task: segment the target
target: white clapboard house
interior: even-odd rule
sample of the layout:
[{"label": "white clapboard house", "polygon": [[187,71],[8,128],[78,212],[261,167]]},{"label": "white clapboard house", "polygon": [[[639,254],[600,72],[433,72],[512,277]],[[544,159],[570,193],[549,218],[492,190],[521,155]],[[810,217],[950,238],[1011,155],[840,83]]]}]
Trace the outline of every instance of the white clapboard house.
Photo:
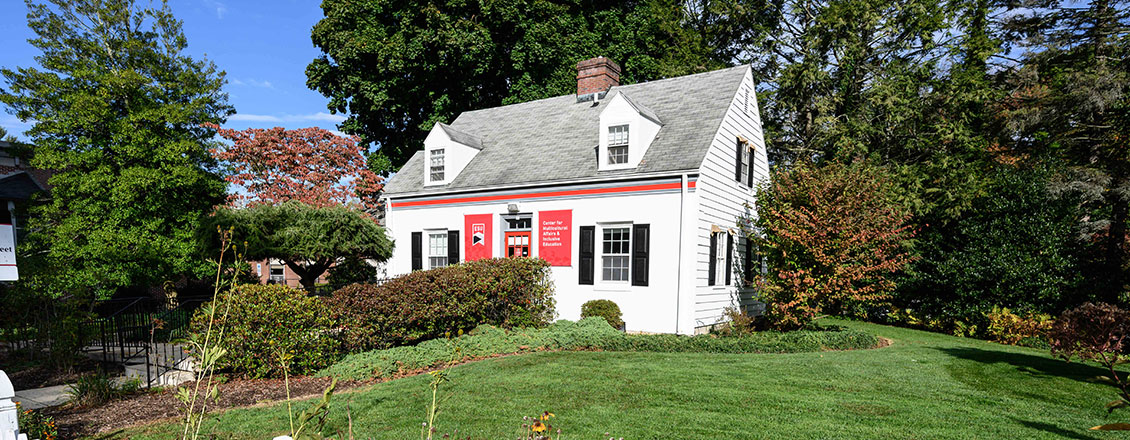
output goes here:
[{"label": "white clapboard house", "polygon": [[387,184],[387,226],[397,245],[387,268],[391,276],[475,259],[519,256],[544,258],[551,264],[559,318],[578,319],[583,302],[607,298],[619,304],[628,330],[686,334],[700,332],[721,321],[725,307],[752,305],[753,290],[746,287],[752,265],[746,241],[737,227],[738,217],[750,215],[756,186],[768,177],[767,159],[751,68],[743,66],[632,85],[619,85],[620,66],[602,56],[578,63],[577,94],[465,112],[449,124],[437,124],[426,138],[423,151],[416,152]]}]

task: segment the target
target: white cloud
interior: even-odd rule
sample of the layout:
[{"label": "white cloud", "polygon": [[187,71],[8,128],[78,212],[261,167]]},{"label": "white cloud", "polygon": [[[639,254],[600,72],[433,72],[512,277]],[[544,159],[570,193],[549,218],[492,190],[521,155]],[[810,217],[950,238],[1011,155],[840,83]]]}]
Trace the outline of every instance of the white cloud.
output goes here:
[{"label": "white cloud", "polygon": [[270,115],[248,114],[238,113],[229,117],[229,121],[282,123],[289,122],[319,122],[340,123],[346,119],[343,115],[333,114],[322,112],[300,115]]},{"label": "white cloud", "polygon": [[249,86],[253,87],[273,89],[274,88],[273,84],[269,81],[260,81],[250,78],[242,80],[238,78],[234,78],[231,80],[231,84],[237,86]]},{"label": "white cloud", "polygon": [[226,12],[227,12],[227,8],[225,4],[221,2],[214,0],[204,0],[203,3],[206,7],[214,9],[218,19],[223,19]]},{"label": "white cloud", "polygon": [[245,114],[234,114],[227,119],[230,121],[255,122],[283,122],[281,118],[275,116],[267,115]]}]

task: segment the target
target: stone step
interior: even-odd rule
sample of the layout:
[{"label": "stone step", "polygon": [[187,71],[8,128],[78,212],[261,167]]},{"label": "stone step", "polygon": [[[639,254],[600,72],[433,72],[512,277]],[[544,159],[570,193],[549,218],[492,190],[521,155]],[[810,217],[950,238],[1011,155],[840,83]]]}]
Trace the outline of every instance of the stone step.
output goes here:
[{"label": "stone step", "polygon": [[194,380],[194,373],[184,370],[160,368],[151,365],[147,367],[145,363],[124,364],[126,379],[138,379],[144,384],[148,378],[149,382],[149,386],[174,386],[189,381]]}]

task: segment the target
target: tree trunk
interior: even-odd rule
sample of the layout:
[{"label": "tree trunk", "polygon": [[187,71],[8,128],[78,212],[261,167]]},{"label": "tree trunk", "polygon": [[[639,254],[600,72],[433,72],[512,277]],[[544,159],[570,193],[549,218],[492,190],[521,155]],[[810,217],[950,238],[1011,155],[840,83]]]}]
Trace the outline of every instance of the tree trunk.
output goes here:
[{"label": "tree trunk", "polygon": [[317,280],[328,268],[328,263],[322,260],[313,263],[308,266],[304,266],[296,262],[283,259],[284,263],[300,278],[299,282],[303,289],[308,292],[313,292],[316,287]]}]

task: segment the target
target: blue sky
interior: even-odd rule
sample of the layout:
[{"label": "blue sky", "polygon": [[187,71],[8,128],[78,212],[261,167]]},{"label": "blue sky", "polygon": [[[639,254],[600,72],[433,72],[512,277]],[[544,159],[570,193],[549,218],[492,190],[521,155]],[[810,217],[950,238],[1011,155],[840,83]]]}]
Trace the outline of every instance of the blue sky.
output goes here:
[{"label": "blue sky", "polygon": [[[316,126],[332,130],[345,117],[330,114],[326,107],[327,99],[306,87],[305,66],[320,54],[310,41],[310,29],[322,16],[319,0],[170,0],[169,4],[177,18],[184,22],[184,30],[189,41],[188,53],[197,58],[205,56],[228,74],[225,89],[237,113],[224,125],[231,128],[274,127],[298,128]],[[26,7],[21,0],[0,0],[0,66],[11,68],[37,65],[33,59],[39,52],[26,41],[33,35],[26,23]],[[23,138],[22,132],[30,127],[5,111],[0,111],[0,125]]]}]

